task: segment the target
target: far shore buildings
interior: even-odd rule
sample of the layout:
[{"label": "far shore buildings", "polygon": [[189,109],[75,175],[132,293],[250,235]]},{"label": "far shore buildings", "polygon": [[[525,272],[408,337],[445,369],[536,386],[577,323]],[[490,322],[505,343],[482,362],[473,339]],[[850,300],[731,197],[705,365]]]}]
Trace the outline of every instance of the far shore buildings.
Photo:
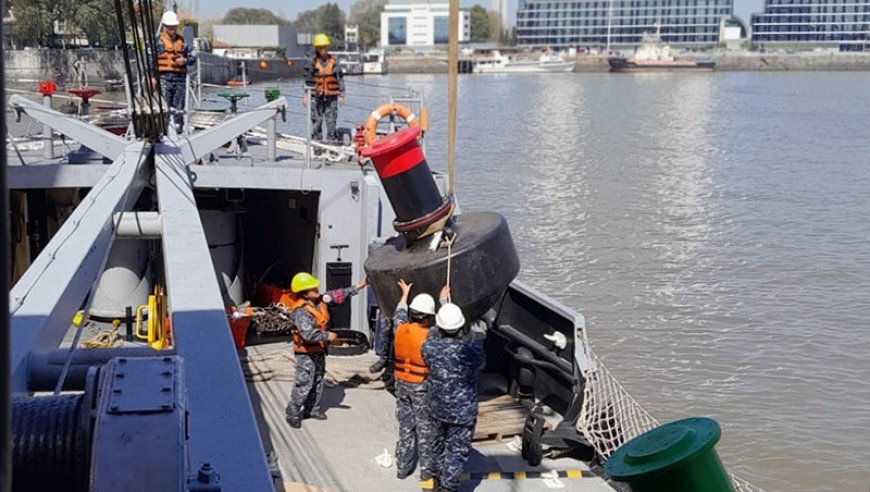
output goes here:
[{"label": "far shore buildings", "polygon": [[[387,5],[381,15],[381,47],[433,47],[447,44],[449,33],[449,3],[445,0],[391,0]],[[466,10],[460,10],[459,21],[459,43],[470,41],[470,12]]]},{"label": "far shore buildings", "polygon": [[219,55],[231,55],[236,58],[242,58],[285,57],[289,58],[304,57],[310,49],[310,34],[298,33],[295,28],[285,25],[213,25],[213,40],[214,52]]},{"label": "far shore buildings", "polygon": [[517,15],[517,38],[519,44],[536,47],[563,47],[582,46],[609,49],[622,49],[637,46],[642,42],[645,33],[655,33],[659,27],[662,41],[674,47],[689,48],[714,48],[723,40],[725,27],[737,25],[747,37],[749,27],[733,15],[733,0],[592,0],[570,1],[538,0],[520,0]]},{"label": "far shore buildings", "polygon": [[753,36],[753,44],[757,47],[772,49],[787,49],[829,48],[841,51],[870,51],[870,0],[766,0],[764,12],[752,16]]},{"label": "far shore buildings", "polygon": [[500,23],[500,27],[503,29],[507,29],[511,24],[510,14],[509,9],[509,0],[492,0],[492,11],[497,13]]},{"label": "far shore buildings", "polygon": [[870,0],[765,0],[764,12],[752,15],[751,26],[733,14],[733,0],[520,0],[517,15],[517,38],[519,44],[532,47],[589,47],[618,50],[635,47],[641,43],[645,33],[653,33],[660,28],[662,42],[678,48],[708,49],[717,47],[748,48],[750,35],[753,48],[807,50],[823,48],[845,51],[870,51]]}]

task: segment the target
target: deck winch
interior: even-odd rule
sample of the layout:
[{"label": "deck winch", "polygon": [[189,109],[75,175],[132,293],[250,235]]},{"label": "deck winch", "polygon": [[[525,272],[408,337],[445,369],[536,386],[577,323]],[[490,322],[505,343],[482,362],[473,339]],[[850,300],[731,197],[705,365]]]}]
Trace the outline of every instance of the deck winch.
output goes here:
[{"label": "deck winch", "polygon": [[[473,320],[481,317],[494,306],[519,271],[520,264],[506,220],[500,214],[489,212],[472,212],[453,217],[453,200],[441,196],[417,139],[421,130],[412,127],[383,137],[362,153],[372,160],[397,217],[393,227],[402,235],[392,238],[371,253],[365,264],[365,271],[376,295],[379,307],[384,315],[392,317],[400,296],[396,283],[401,277],[414,284],[415,292],[425,292],[435,296],[448,279],[448,266],[451,271],[452,300],[463,309],[466,319]],[[437,247],[442,235],[431,236],[446,228],[445,235],[452,238],[452,248]]]}]

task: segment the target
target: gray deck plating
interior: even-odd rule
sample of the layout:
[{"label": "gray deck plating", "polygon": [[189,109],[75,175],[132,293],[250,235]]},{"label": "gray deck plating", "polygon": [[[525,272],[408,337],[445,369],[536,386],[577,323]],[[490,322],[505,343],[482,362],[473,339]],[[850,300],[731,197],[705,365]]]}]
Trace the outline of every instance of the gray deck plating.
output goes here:
[{"label": "gray deck plating", "polygon": [[[291,429],[284,419],[284,409],[293,384],[288,382],[269,381],[247,383],[259,422],[261,435],[267,453],[274,453],[286,491],[348,492],[421,491],[420,484],[416,479],[397,480],[395,466],[384,470],[375,461],[375,457],[385,450],[393,454],[397,435],[394,398],[385,390],[349,388],[341,386],[327,387],[324,392],[323,406],[329,418],[325,421],[305,420],[301,429]],[[510,491],[535,492],[554,490],[538,478],[512,479],[481,479],[479,475],[494,472],[516,472],[581,470],[583,478],[559,478],[565,489],[580,492],[613,492],[603,479],[591,476],[587,463],[573,459],[545,460],[539,467],[531,467],[505,443],[475,446],[465,471],[473,476],[463,483],[463,491],[496,492]],[[367,365],[374,360],[371,356],[360,357],[360,364]]]}]

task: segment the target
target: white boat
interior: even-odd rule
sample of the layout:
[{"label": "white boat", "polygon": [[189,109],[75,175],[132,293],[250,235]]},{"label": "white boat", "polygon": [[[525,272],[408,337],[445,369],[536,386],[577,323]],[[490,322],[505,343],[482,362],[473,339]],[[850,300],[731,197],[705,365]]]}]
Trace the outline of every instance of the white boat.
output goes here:
[{"label": "white boat", "polygon": [[568,61],[560,55],[555,55],[545,52],[536,60],[516,59],[512,56],[502,55],[499,51],[495,50],[490,57],[476,60],[473,69],[474,73],[538,73],[569,72],[573,71],[575,65],[575,61]]},{"label": "white boat", "polygon": [[346,75],[362,75],[369,74],[382,75],[387,73],[387,64],[384,50],[380,49],[372,49],[367,52],[353,51],[331,52],[336,56]]},{"label": "white boat", "polygon": [[388,68],[385,51],[382,49],[372,49],[363,55],[363,74],[370,74],[383,75],[388,73]]}]

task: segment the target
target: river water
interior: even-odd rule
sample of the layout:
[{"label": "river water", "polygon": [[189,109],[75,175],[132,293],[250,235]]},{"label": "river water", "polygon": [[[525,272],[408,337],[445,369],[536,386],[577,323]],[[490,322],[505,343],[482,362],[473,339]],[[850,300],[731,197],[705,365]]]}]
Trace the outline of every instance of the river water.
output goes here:
[{"label": "river water", "polygon": [[[523,262],[522,279],[585,314],[592,346],[637,400],[661,421],[699,415],[715,417],[724,427],[719,452],[732,471],[770,491],[868,491],[870,483],[870,159],[870,73],[717,73],[709,74],[582,74],[461,76],[456,189],[463,208],[496,210],[508,217]],[[348,79],[348,107],[342,110],[342,119],[362,122],[384,90],[362,84],[410,85],[425,92],[433,126],[426,141],[429,163],[436,169],[446,169],[446,80],[445,76],[397,76]],[[296,115],[289,129],[300,131],[305,126]]]}]

